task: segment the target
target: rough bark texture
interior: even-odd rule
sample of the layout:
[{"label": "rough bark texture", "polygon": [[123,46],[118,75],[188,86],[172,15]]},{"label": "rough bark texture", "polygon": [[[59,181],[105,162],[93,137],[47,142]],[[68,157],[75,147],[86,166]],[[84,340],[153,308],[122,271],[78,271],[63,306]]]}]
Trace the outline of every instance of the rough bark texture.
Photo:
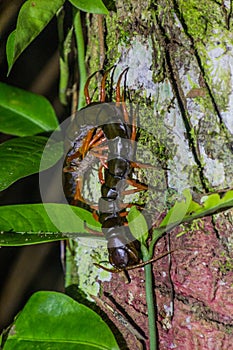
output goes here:
[{"label": "rough bark texture", "polygon": [[[93,17],[88,18],[88,35],[89,41],[88,60],[91,64],[91,71],[98,69],[103,62],[103,47],[105,47],[105,61],[108,67],[117,63],[116,75],[128,66],[127,84],[133,103],[139,105],[139,119],[144,128],[152,132],[156,140],[155,144],[148,145],[161,164],[166,165],[166,195],[169,203],[186,187],[202,193],[233,187],[233,90],[232,86],[233,64],[232,1],[190,0],[163,0],[148,2],[139,0],[129,1],[118,0],[114,11],[104,19],[104,42],[98,41],[98,21]],[[176,249],[171,258],[171,264],[167,256],[154,264],[154,281],[157,309],[159,336],[159,349],[200,350],[216,350],[233,349],[233,315],[232,210],[181,228],[172,232],[170,237],[171,249]],[[117,310],[124,313],[131,324],[140,329],[148,338],[147,315],[144,287],[144,275],[142,269],[130,272],[131,283],[127,285],[118,275],[111,276],[106,272],[92,269],[92,261],[87,263],[83,255],[80,262],[80,247],[76,254],[80,279],[84,281],[81,286],[85,292],[89,291],[93,294],[102,289],[101,298]],[[122,325],[105,309],[109,316],[122,333],[124,341],[120,345],[121,349],[140,349],[140,343],[130,331]],[[163,237],[159,242],[155,252],[158,256],[167,250],[167,237]],[[174,297],[174,314],[171,320],[166,316],[170,303]],[[86,273],[80,270],[85,264],[91,269]],[[142,341],[145,349],[149,349],[149,341]],[[176,234],[182,230],[186,233],[177,239]],[[153,203],[155,213],[159,211]],[[86,255],[90,257],[90,251],[86,250]],[[97,45],[92,45],[94,39]],[[171,195],[171,188],[175,194]],[[109,295],[103,295],[103,291]]]}]

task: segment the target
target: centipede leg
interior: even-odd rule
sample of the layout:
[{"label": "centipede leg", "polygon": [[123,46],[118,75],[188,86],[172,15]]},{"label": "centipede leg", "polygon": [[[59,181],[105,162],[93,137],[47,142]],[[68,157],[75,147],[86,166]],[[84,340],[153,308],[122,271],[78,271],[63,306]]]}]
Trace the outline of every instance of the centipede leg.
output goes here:
[{"label": "centipede leg", "polygon": [[99,168],[98,173],[99,180],[101,184],[104,184],[105,182],[102,170],[103,168],[107,168],[107,164],[102,160],[101,159],[101,164]]},{"label": "centipede leg", "polygon": [[100,129],[92,139],[89,144],[89,148],[98,146],[99,145],[106,141],[106,137],[105,137],[102,129]]},{"label": "centipede leg", "polygon": [[136,188],[128,190],[124,190],[123,193],[125,195],[133,194],[140,191],[144,191],[148,189],[148,186],[144,184],[139,183],[132,179],[127,179],[126,182],[130,185],[134,186]]},{"label": "centipede leg", "polygon": [[97,71],[95,72],[88,78],[84,87],[84,93],[87,105],[91,103],[91,97],[90,99],[89,88],[88,90],[90,82],[90,81],[92,78],[94,76],[99,72],[101,71]]},{"label": "centipede leg", "polygon": [[99,100],[101,101],[99,102],[105,102],[106,98],[105,85],[106,87],[106,80],[109,73],[115,66],[112,67],[105,72],[101,81],[100,96]]},{"label": "centipede leg", "polygon": [[132,128],[131,137],[131,141],[135,141],[136,139],[136,115],[137,114],[133,113],[132,122]]},{"label": "centipede leg", "polygon": [[103,237],[103,232],[96,231],[92,229],[87,226],[86,222],[84,222],[84,226],[85,230],[92,234],[95,234],[93,235]]},{"label": "centipede leg", "polygon": [[81,177],[79,177],[76,181],[76,186],[75,190],[74,199],[76,201],[80,201],[86,203],[86,202],[82,196],[82,190],[83,182]]},{"label": "centipede leg", "polygon": [[106,141],[106,138],[105,138],[102,130],[100,130],[93,138],[94,130],[95,129],[90,129],[92,130],[89,130],[87,135],[84,140],[82,145],[79,151],[79,153],[81,153],[83,159],[84,157],[90,149],[96,147],[100,145]]},{"label": "centipede leg", "polygon": [[108,158],[109,157],[101,152],[104,150],[108,150],[108,147],[106,146],[102,146],[104,147],[98,147],[94,148],[90,151],[93,155],[101,160],[106,161]]},{"label": "centipede leg", "polygon": [[117,82],[116,91],[116,101],[117,103],[124,102],[124,96],[122,93],[122,97],[120,91],[120,86],[123,75],[127,73],[126,72],[129,70],[128,66],[127,68],[123,70],[123,71],[120,75]]},{"label": "centipede leg", "polygon": [[89,130],[86,137],[85,138],[81,147],[81,152],[83,155],[83,159],[84,157],[87,153],[90,147],[89,144],[90,146],[90,142],[93,136],[94,130],[95,129],[90,129],[92,130]]},{"label": "centipede leg", "polygon": [[135,162],[131,162],[131,167],[134,168],[139,168],[144,169],[153,168],[153,169],[156,167],[148,163]]},{"label": "centipede leg", "polygon": [[127,72],[129,68],[127,67],[120,75],[117,82],[116,91],[116,105],[119,105],[121,103],[122,106],[124,119],[125,123],[129,124],[129,116],[126,107],[124,99],[124,94],[123,92],[121,97],[120,87],[121,81],[124,74],[127,74]]}]

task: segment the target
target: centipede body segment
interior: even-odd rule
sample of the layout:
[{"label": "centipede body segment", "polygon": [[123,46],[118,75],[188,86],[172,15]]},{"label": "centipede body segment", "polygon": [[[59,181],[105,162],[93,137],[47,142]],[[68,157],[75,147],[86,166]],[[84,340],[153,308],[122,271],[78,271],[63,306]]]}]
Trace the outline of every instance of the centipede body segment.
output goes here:
[{"label": "centipede body segment", "polygon": [[[139,166],[135,160],[136,142],[135,144],[136,134],[135,115],[130,121],[123,95],[120,90],[121,81],[128,69],[126,69],[120,75],[116,85],[116,103],[105,103],[106,96],[105,89],[106,80],[109,74],[110,69],[104,73],[101,83],[99,99],[98,103],[92,103],[89,92],[89,84],[93,75],[88,79],[84,89],[87,105],[86,107],[77,113],[72,127],[73,133],[71,143],[72,147],[67,154],[65,159],[63,171],[66,176],[64,186],[69,203],[73,205],[79,205],[80,202],[85,202],[82,193],[82,181],[83,175],[87,168],[95,161],[99,160],[99,180],[101,184],[101,196],[98,202],[98,209],[94,214],[101,224],[103,232],[108,242],[109,261],[115,269],[123,269],[138,264],[140,257],[139,249],[140,247],[139,243],[132,235],[127,224],[126,215],[127,217],[126,207],[132,205],[124,203],[124,196],[135,192],[147,190],[147,186],[139,183],[132,178],[132,167]],[[133,186],[133,189],[126,189],[129,185]]]}]

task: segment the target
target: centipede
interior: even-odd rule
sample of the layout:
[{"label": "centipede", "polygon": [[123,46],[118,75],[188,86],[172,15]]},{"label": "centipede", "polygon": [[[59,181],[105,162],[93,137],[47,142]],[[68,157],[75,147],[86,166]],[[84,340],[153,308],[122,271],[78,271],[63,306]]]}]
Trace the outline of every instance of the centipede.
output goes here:
[{"label": "centipede", "polygon": [[[136,180],[132,177],[132,172],[135,167],[143,167],[143,165],[136,162],[135,158],[136,150],[136,117],[135,113],[129,114],[126,107],[124,91],[121,91],[121,83],[124,76],[125,80],[129,68],[126,68],[119,76],[116,84],[115,93],[115,102],[106,102],[106,80],[110,73],[111,69],[107,70],[103,75],[100,86],[99,102],[92,102],[89,91],[89,87],[90,81],[96,73],[92,74],[88,79],[85,85],[84,90],[86,101],[86,106],[82,110],[78,111],[68,132],[71,146],[65,158],[63,170],[65,195],[69,204],[77,206],[88,201],[82,195],[82,188],[83,174],[98,160],[99,167],[98,174],[99,180],[101,187],[101,195],[98,201],[98,205],[95,209],[91,206],[95,219],[99,221],[101,225],[102,231],[107,241],[107,246],[109,257],[109,261],[115,272],[130,269],[135,266],[140,266],[140,244],[132,235],[128,226],[126,216],[132,203],[125,203],[124,198],[129,194],[147,190],[148,186]],[[128,190],[128,186],[134,187]]]}]

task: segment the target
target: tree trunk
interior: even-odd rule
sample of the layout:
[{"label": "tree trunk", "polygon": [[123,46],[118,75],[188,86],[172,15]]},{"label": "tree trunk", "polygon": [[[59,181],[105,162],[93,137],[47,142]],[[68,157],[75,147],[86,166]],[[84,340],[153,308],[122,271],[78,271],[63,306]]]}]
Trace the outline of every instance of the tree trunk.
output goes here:
[{"label": "tree trunk", "polygon": [[[137,107],[140,126],[154,137],[149,140],[141,136],[141,142],[152,154],[159,168],[154,174],[155,188],[159,186],[157,176],[162,173],[163,193],[154,190],[149,200],[148,208],[154,223],[160,214],[187,188],[201,194],[233,187],[233,87],[232,80],[233,70],[232,1],[196,0],[162,0],[147,2],[140,0],[126,1],[118,0],[115,9],[105,18],[91,16],[87,18],[88,39],[87,61],[91,63],[91,73],[105,64],[109,67],[116,63],[115,77],[128,66],[127,85],[133,105]],[[200,350],[226,350],[233,349],[233,330],[232,218],[232,209],[228,211],[179,228],[170,232],[170,245],[168,249],[168,235],[160,239],[155,252],[158,256],[167,250],[175,250],[171,255],[171,262],[167,256],[153,264],[154,276],[154,289],[157,307],[157,325],[159,333],[159,349]],[[92,268],[92,261],[84,261],[84,253],[80,259],[80,245],[76,251],[76,256],[80,286],[84,291],[96,295],[101,288],[103,292],[101,298],[119,312],[123,312],[130,323],[148,338],[147,313],[145,298],[143,268],[130,272],[131,283],[126,285],[118,274],[112,274]],[[150,349],[148,340],[136,340],[129,328],[125,328],[107,309],[103,308],[121,333],[121,349],[139,349],[142,342],[145,349]],[[168,315],[171,301],[174,305],[174,314]],[[180,237],[176,237],[178,232],[186,233]],[[90,257],[90,251],[86,250],[86,256]],[[88,269],[87,273],[82,272],[84,267]]]}]

